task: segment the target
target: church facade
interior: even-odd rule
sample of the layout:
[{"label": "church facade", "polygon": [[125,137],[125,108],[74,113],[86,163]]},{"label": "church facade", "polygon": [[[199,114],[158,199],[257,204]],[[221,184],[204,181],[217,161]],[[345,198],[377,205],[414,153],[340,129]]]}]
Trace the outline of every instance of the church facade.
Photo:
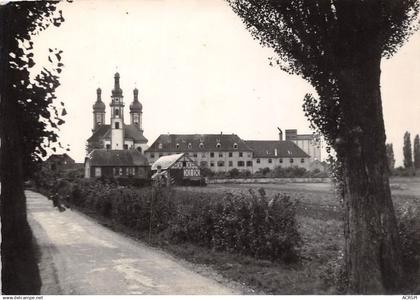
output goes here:
[{"label": "church facade", "polygon": [[97,99],[93,106],[93,124],[92,135],[87,141],[87,153],[95,149],[118,150],[137,150],[142,153],[146,150],[148,140],[143,136],[142,117],[142,105],[139,101],[138,96],[138,89],[133,89],[133,100],[129,107],[130,118],[129,122],[125,123],[124,116],[124,109],[125,105],[124,101],[123,92],[120,86],[120,76],[118,72],[114,76],[114,87],[111,94],[110,111],[110,124],[106,124],[105,104],[102,100],[101,89],[97,88]]}]

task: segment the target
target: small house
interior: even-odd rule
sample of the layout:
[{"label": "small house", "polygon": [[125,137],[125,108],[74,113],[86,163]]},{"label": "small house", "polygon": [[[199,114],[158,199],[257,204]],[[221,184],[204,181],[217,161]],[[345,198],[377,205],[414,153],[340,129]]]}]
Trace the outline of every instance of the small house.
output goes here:
[{"label": "small house", "polygon": [[53,154],[44,162],[48,169],[52,171],[61,171],[65,169],[70,169],[75,167],[75,162],[68,154],[64,153],[65,154]]},{"label": "small house", "polygon": [[85,178],[99,177],[114,178],[119,178],[123,177],[130,178],[135,178],[148,179],[150,176],[150,166],[145,156],[137,150],[117,150],[95,149],[85,158]]},{"label": "small house", "polygon": [[166,172],[168,177],[170,178],[170,182],[178,185],[193,184],[195,183],[200,184],[202,180],[200,170],[197,164],[188,156],[184,153],[163,156],[156,160],[151,167],[151,172],[157,172],[158,169],[163,172]]}]

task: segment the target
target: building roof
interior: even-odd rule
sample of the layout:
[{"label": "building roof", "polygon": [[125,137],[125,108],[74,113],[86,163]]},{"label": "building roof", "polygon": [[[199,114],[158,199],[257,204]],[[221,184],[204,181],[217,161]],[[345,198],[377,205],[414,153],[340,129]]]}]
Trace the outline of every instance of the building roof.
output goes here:
[{"label": "building roof", "polygon": [[[143,143],[147,143],[148,141],[144,136],[142,130],[138,129],[135,125],[129,124],[124,124],[124,139],[131,139],[135,141],[133,142]],[[87,140],[89,143],[94,142],[99,142],[100,139],[109,139],[111,135],[111,129],[110,125],[100,125],[88,140]]]},{"label": "building roof", "polygon": [[184,153],[179,153],[181,154],[176,154],[164,156],[161,157],[152,164],[151,168],[152,172],[153,170],[157,170],[157,167],[160,166],[161,168],[161,170],[167,170],[181,158],[186,154]]},{"label": "building roof", "polygon": [[314,135],[312,134],[299,134],[293,137],[289,137],[288,140],[314,140]]},{"label": "building roof", "polygon": [[90,152],[86,158],[90,160],[90,165],[93,166],[149,166],[149,164],[146,157],[136,150],[114,150],[96,149]]},{"label": "building roof", "polygon": [[66,160],[70,160],[74,162],[74,161],[68,154],[64,153],[62,154],[54,154],[50,155],[46,161],[55,161]]},{"label": "building roof", "polygon": [[218,151],[253,151],[235,134],[164,134],[159,136],[151,146],[144,152],[189,152]]},{"label": "building roof", "polygon": [[266,158],[285,157],[289,158],[296,157],[301,157],[305,158],[310,156],[306,153],[294,143],[290,141],[263,140],[248,140],[244,142],[252,149],[254,154],[254,158]]}]

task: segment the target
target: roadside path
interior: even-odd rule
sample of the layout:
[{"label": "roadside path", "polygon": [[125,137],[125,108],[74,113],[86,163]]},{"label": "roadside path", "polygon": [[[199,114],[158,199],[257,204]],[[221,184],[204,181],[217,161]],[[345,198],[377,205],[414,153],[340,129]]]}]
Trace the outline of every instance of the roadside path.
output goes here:
[{"label": "roadside path", "polygon": [[105,228],[89,218],[79,213],[68,209],[64,212],[60,213],[47,198],[35,192],[27,191],[28,220],[41,252],[41,260],[39,265],[43,284],[40,294],[123,294],[228,294],[240,294],[241,291],[225,287],[219,283],[195,272],[178,262],[171,256],[157,249],[152,248]]}]

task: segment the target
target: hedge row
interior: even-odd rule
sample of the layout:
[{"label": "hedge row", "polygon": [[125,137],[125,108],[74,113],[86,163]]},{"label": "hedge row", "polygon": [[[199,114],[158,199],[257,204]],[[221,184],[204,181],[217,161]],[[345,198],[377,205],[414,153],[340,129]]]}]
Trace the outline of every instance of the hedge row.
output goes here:
[{"label": "hedge row", "polygon": [[227,193],[223,196],[189,191],[180,191],[168,188],[155,189],[150,187],[139,189],[113,186],[90,180],[82,180],[72,183],[61,181],[54,188],[61,199],[81,208],[87,208],[106,218],[140,232],[148,232],[150,221],[153,234],[158,234],[163,238],[172,243],[190,242],[202,246],[217,250],[243,254],[258,258],[291,262],[299,258],[299,251],[302,241],[297,228],[295,203],[287,195],[278,195],[272,199],[266,197],[264,190],[260,189],[257,193],[251,190],[249,195],[235,195]]}]

